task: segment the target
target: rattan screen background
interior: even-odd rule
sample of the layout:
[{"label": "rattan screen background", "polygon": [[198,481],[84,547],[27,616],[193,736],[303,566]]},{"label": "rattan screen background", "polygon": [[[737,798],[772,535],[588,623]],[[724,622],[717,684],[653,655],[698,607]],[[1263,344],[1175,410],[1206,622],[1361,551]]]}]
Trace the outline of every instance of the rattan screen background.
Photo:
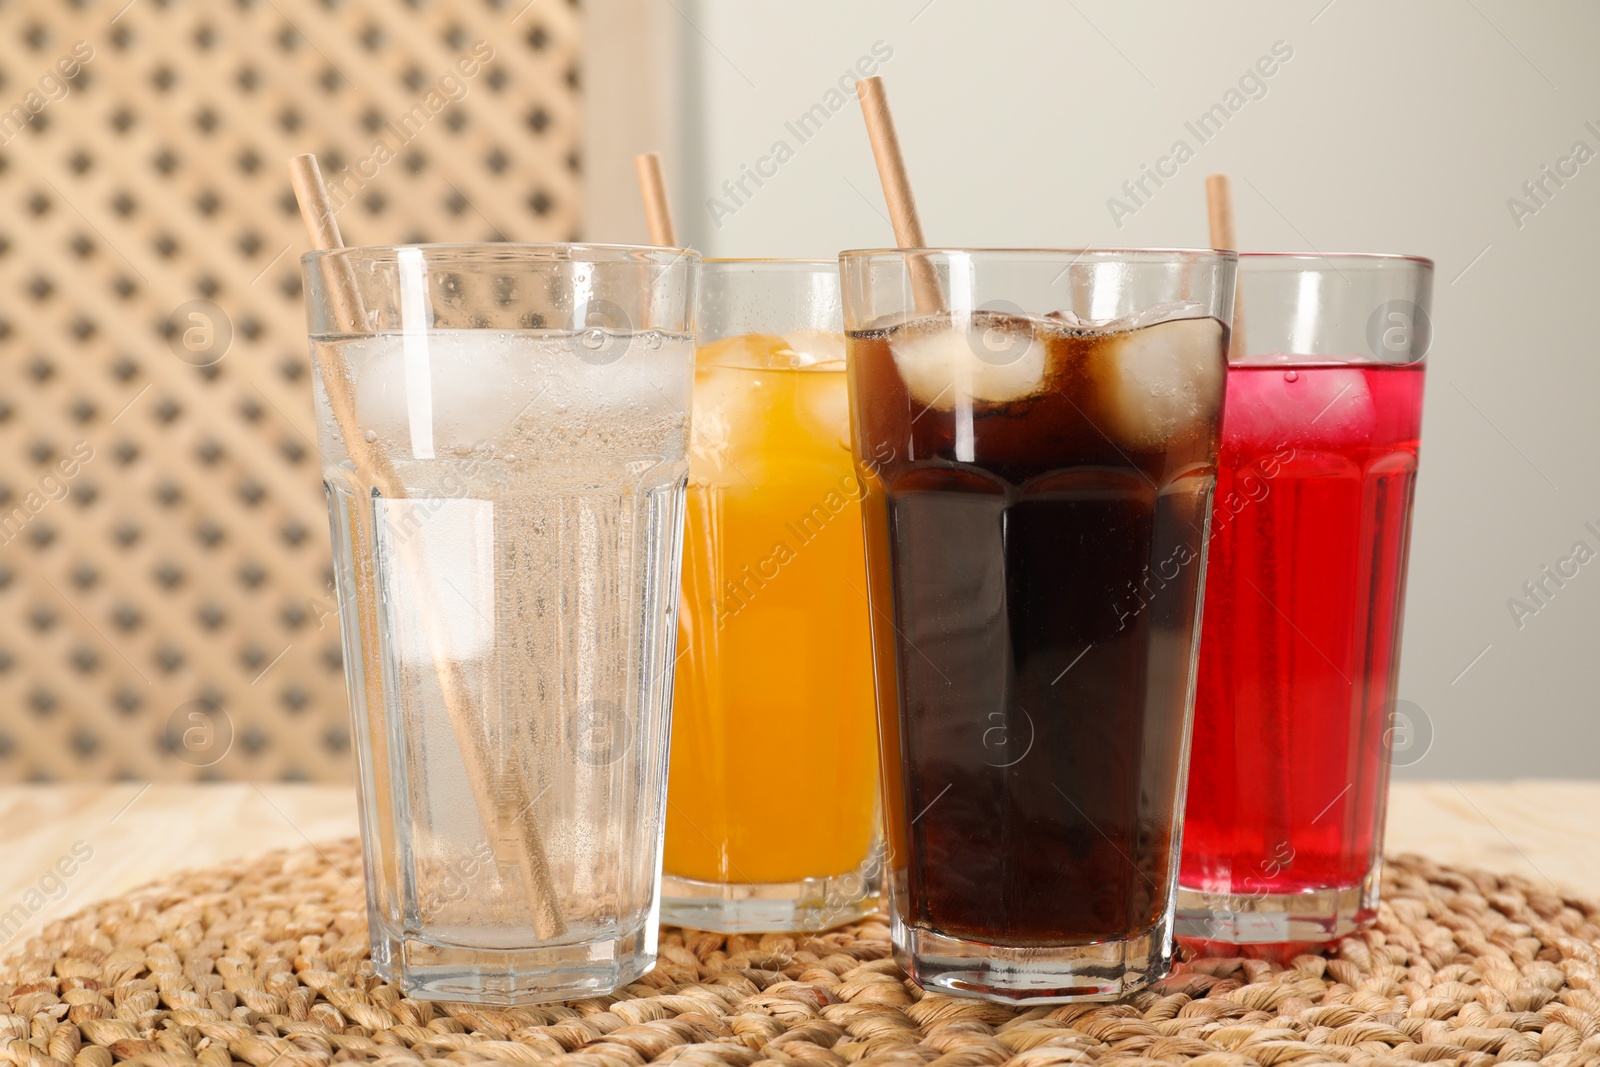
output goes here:
[{"label": "rattan screen background", "polygon": [[334,190],[347,243],[573,239],[579,223],[579,9],[567,0],[12,0],[0,3],[0,675],[0,782],[45,779],[350,778],[348,730],[305,342],[297,258],[306,246],[283,166],[290,154],[316,151]]}]

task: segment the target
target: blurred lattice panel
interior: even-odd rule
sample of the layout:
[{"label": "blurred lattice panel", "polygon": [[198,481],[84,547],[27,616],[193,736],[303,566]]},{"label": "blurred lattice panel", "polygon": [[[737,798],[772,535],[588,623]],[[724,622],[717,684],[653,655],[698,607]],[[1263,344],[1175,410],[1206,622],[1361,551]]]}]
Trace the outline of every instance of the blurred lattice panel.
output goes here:
[{"label": "blurred lattice panel", "polygon": [[571,239],[578,225],[578,9],[565,0],[112,0],[0,2],[0,667],[0,780],[195,777],[348,779],[351,759],[296,260],[305,247],[283,162],[302,150],[320,154],[348,242]]}]

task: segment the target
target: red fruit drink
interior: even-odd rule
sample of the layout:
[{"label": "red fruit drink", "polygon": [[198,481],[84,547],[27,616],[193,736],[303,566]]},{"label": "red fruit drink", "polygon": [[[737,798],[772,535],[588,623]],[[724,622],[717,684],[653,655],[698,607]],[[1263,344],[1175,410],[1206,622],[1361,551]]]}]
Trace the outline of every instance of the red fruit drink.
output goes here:
[{"label": "red fruit drink", "polygon": [[1390,762],[1391,731],[1424,374],[1422,363],[1314,363],[1254,357],[1229,369],[1211,536],[1180,879],[1179,934],[1236,943],[1322,940],[1343,935],[1372,916]]}]

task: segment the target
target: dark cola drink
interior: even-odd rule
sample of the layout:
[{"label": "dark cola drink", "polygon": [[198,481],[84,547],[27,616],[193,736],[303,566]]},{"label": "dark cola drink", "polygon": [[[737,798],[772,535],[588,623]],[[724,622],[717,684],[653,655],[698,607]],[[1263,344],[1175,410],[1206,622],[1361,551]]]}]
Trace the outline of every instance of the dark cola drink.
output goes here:
[{"label": "dark cola drink", "polygon": [[[1190,304],[1152,309],[1127,323],[1093,326],[1062,316],[931,317],[849,335],[858,454],[894,457],[862,471],[896,924],[922,938],[919,952],[960,954],[980,945],[1019,950],[1159,938],[1164,953],[1174,877],[1200,596],[1226,364],[1227,327]],[[1103,992],[1090,985],[1040,993]]]}]

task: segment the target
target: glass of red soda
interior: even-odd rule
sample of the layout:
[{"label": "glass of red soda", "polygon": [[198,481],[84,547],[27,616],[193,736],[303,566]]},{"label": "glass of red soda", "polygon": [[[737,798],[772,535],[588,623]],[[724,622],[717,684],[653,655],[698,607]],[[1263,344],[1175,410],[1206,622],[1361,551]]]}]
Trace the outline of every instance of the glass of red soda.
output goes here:
[{"label": "glass of red soda", "polygon": [[1395,697],[1408,546],[1418,451],[1433,264],[1406,256],[1245,254],[1238,260],[1239,327],[1233,338],[1211,535],[1178,908],[1179,936],[1271,953],[1271,946],[1336,940],[1374,917],[1390,767],[1426,752],[1421,712]]}]

